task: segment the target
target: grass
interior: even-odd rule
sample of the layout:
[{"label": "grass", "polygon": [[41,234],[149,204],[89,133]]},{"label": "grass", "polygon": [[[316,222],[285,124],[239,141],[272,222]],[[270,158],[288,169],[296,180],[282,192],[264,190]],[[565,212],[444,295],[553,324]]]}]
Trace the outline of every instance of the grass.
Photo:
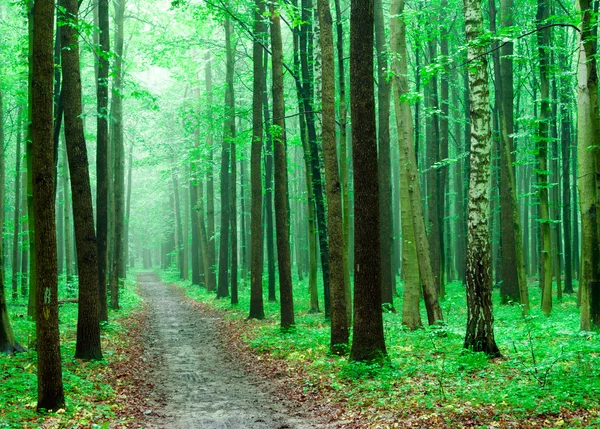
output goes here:
[{"label": "grass", "polygon": [[[119,359],[114,350],[121,340],[120,335],[123,329],[121,321],[140,305],[141,301],[135,290],[134,282],[128,280],[120,298],[121,310],[117,312],[111,310],[109,314],[109,323],[103,326],[102,339],[104,359],[98,362],[83,362],[73,358],[75,352],[77,317],[77,304],[71,303],[61,305],[59,314],[63,378],[66,400],[66,409],[50,414],[40,414],[36,413],[37,391],[37,353],[31,350],[11,356],[0,355],[0,428],[37,428],[41,427],[74,428],[86,427],[95,428],[108,428],[110,420],[114,418],[114,405],[111,401],[115,394],[109,382],[108,364]],[[8,308],[17,342],[27,347],[35,332],[35,323],[27,319],[27,308],[22,297],[21,302],[14,304],[9,301]],[[64,279],[59,284],[59,300],[68,296]],[[129,278],[136,278],[133,273]]]},{"label": "grass", "polygon": [[[446,325],[442,331],[427,328],[411,332],[402,327],[400,313],[384,313],[385,335],[390,365],[379,367],[353,363],[329,353],[329,326],[322,314],[309,314],[308,282],[295,280],[294,292],[297,329],[292,333],[282,333],[278,326],[279,304],[265,302],[266,321],[258,324],[248,324],[244,340],[259,353],[264,353],[285,361],[291,368],[303,368],[308,375],[304,388],[330,392],[332,397],[347,403],[349,410],[368,410],[369,418],[385,420],[404,419],[416,416],[421,420],[433,416],[450,421],[449,427],[454,427],[452,421],[464,421],[474,416],[474,421],[485,422],[476,427],[498,424],[508,418],[514,423],[535,419],[540,419],[533,427],[564,425],[563,414],[571,417],[565,427],[600,427],[600,336],[595,332],[579,333],[579,313],[575,295],[565,295],[561,303],[555,299],[551,317],[545,317],[540,308],[541,291],[533,284],[530,288],[532,310],[527,317],[522,317],[519,306],[501,306],[498,292],[494,291],[495,336],[503,355],[503,359],[489,360],[484,354],[469,352],[462,347],[467,317],[464,286],[456,282],[447,285],[447,297],[442,303]],[[246,318],[249,307],[249,285],[241,284],[239,305],[231,306],[228,299],[216,300],[214,294],[187,282],[175,281],[175,273],[162,272],[163,278],[182,287],[190,298],[209,304],[223,311],[227,318],[240,320]],[[401,309],[401,298],[396,298],[395,307]],[[422,303],[422,321],[427,321]],[[398,293],[402,297],[402,284]]]}]

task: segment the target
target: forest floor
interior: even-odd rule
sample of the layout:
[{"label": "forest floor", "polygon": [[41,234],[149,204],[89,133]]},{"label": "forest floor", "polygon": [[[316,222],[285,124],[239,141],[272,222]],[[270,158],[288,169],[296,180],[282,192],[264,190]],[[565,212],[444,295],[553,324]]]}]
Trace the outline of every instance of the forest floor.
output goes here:
[{"label": "forest floor", "polygon": [[150,363],[149,382],[155,388],[149,393],[147,389],[137,393],[143,396],[149,394],[142,420],[136,423],[148,428],[184,429],[189,428],[216,429],[269,429],[290,428],[301,429],[330,427],[327,423],[316,420],[313,413],[296,401],[288,399],[277,393],[281,387],[277,382],[244,370],[252,363],[240,358],[240,353],[219,335],[219,314],[204,307],[196,305],[182,294],[180,289],[168,286],[160,281],[155,273],[139,273],[139,290],[146,303],[147,316],[142,328],[144,348],[142,360]]},{"label": "forest floor", "polygon": [[[441,302],[446,321],[444,328],[425,328],[410,332],[402,326],[400,312],[384,313],[385,332],[389,363],[382,367],[348,362],[347,357],[331,355],[328,351],[330,328],[322,313],[308,312],[309,297],[307,279],[294,279],[296,330],[282,333],[279,326],[279,303],[265,301],[265,321],[248,320],[249,288],[246,282],[240,281],[238,305],[231,305],[229,298],[215,299],[215,294],[189,282],[178,280],[176,271],[158,272],[164,282],[175,285],[205,314],[215,314],[215,331],[238,361],[248,362],[251,371],[277,383],[284,396],[303,403],[336,427],[349,429],[426,428],[444,429],[467,428],[493,429],[524,428],[600,428],[600,335],[594,332],[579,332],[579,314],[576,295],[565,295],[561,301],[555,299],[552,317],[547,317],[541,312],[539,287],[532,281],[530,287],[532,310],[528,317],[522,317],[519,306],[501,305],[498,290],[493,291],[496,339],[503,355],[501,359],[487,359],[484,354],[469,352],[462,347],[465,329],[466,309],[464,286],[456,282],[447,284],[447,298]],[[401,299],[396,297],[396,308],[401,309]],[[403,284],[398,283],[398,293],[401,298]],[[422,307],[422,321],[427,319]]]}]

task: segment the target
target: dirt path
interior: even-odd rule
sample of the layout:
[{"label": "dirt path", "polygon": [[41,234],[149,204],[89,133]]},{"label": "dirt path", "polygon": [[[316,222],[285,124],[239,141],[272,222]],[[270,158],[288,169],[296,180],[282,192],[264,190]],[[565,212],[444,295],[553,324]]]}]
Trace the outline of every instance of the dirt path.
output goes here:
[{"label": "dirt path", "polygon": [[270,396],[268,381],[249,378],[235,361],[231,359],[216,338],[218,334],[214,318],[194,308],[183,298],[176,295],[170,287],[161,282],[154,273],[141,273],[139,277],[141,292],[149,307],[149,328],[146,334],[146,358],[156,363],[152,382],[156,387],[155,407],[147,412],[147,427],[152,428],[184,429],[280,429],[287,428],[302,429],[331,427],[315,423],[289,404],[276,403]]}]

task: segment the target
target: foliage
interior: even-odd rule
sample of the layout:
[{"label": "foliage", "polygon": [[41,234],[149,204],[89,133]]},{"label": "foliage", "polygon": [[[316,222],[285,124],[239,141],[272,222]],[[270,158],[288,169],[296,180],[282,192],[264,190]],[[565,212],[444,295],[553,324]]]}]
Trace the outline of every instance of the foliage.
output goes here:
[{"label": "foliage", "polygon": [[[77,304],[69,303],[60,305],[60,323],[61,351],[63,362],[63,379],[67,403],[66,408],[53,414],[36,414],[37,392],[36,364],[37,356],[35,351],[31,350],[12,356],[0,356],[0,428],[38,428],[43,424],[49,427],[78,427],[107,428],[110,421],[114,419],[117,404],[113,388],[109,383],[110,364],[123,358],[115,353],[117,346],[121,344],[121,336],[124,328],[122,322],[132,311],[140,306],[141,300],[135,290],[134,282],[128,281],[120,297],[121,311],[109,313],[109,323],[103,326],[102,337],[104,360],[96,362],[85,362],[74,359],[77,319]],[[9,311],[17,340],[26,346],[34,339],[35,323],[26,319],[27,307],[22,305],[9,305]],[[59,299],[68,296],[66,281],[60,282]]]}]

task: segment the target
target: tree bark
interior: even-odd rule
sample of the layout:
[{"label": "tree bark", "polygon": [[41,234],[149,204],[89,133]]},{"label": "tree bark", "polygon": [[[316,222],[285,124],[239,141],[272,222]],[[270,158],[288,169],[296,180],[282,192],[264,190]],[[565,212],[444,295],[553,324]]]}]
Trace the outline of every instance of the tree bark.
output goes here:
[{"label": "tree bark", "polygon": [[409,171],[411,163],[407,156],[407,152],[402,148],[414,147],[412,118],[409,103],[400,101],[409,93],[408,82],[408,72],[406,38],[406,24],[403,17],[404,7],[404,0],[393,0],[391,5],[390,32],[390,40],[391,44],[394,98],[397,128],[399,133],[400,186],[402,242],[402,259],[404,275],[404,290],[402,308],[402,324],[413,330],[422,326],[419,308],[420,295],[419,270],[416,246],[416,240],[413,220],[414,216],[409,191]]},{"label": "tree bark", "polygon": [[464,347],[476,352],[484,352],[492,357],[501,356],[495,341],[493,327],[493,311],[491,297],[492,283],[490,253],[490,235],[488,221],[490,207],[489,203],[491,126],[489,103],[487,64],[484,46],[477,42],[483,34],[483,20],[480,2],[476,0],[464,0],[464,10],[468,61],[472,63],[468,70],[469,80],[471,135],[470,172],[468,214],[468,237],[466,279],[467,301],[467,329],[464,343]]},{"label": "tree bark", "polygon": [[[325,317],[330,318],[330,288],[328,254],[326,212],[323,191],[323,182],[321,174],[319,151],[315,122],[315,114],[313,110],[313,74],[309,68],[310,51],[309,32],[306,24],[301,26],[300,41],[300,54],[303,86],[302,91],[302,100],[305,114],[308,133],[308,143],[310,154],[311,175],[316,207],[317,227],[324,288],[324,295]],[[305,23],[309,22],[313,4],[312,0],[302,0],[302,21]]]},{"label": "tree bark", "polygon": [[[342,190],[338,168],[338,161],[336,144],[335,115],[335,81],[333,35],[333,22],[330,9],[329,0],[318,0],[318,7],[320,27],[320,41],[322,60],[321,78],[322,90],[322,141],[325,165],[326,187],[326,192],[328,204],[328,227],[331,309],[331,327],[330,348],[333,353],[346,353],[348,346],[349,332],[346,305],[346,292],[345,279],[343,222],[342,201]],[[387,142],[389,150],[389,138]]]},{"label": "tree bark", "polygon": [[351,108],[354,119],[352,123],[352,139],[354,175],[355,209],[355,277],[353,342],[350,357],[350,361],[383,361],[386,355],[381,306],[381,267],[379,229],[379,194],[375,110],[373,71],[374,25],[374,7],[373,0],[351,0],[350,62]]},{"label": "tree bark", "polygon": [[[100,327],[97,242],[94,227],[94,220],[87,153],[82,117],[82,96],[78,39],[75,27],[63,26],[61,31],[62,45],[74,48],[62,51],[63,93],[65,104],[65,134],[73,199],[73,212],[78,263],[79,297],[76,351],[74,357],[89,360],[102,360],[100,336]],[[60,18],[78,23],[78,0],[61,0],[60,5],[65,9]]]},{"label": "tree bark", "polygon": [[537,184],[540,206],[540,217],[539,221],[541,241],[541,275],[540,282],[542,290],[542,309],[546,315],[550,315],[552,307],[552,257],[551,222],[549,210],[549,186],[550,174],[547,160],[550,114],[550,98],[549,57],[548,46],[550,42],[550,28],[540,28],[545,25],[550,11],[545,0],[538,0],[538,5],[536,19],[538,50],[540,74],[540,96],[541,100],[539,126],[537,138],[538,162]]},{"label": "tree bark", "polygon": [[291,268],[289,212],[285,124],[285,112],[283,66],[283,51],[279,11],[275,9],[273,4],[270,8],[271,16],[271,35],[273,79],[272,89],[273,99],[273,143],[274,147],[275,211],[277,250],[279,281],[280,289],[281,329],[287,330],[293,327],[295,322],[294,317]]},{"label": "tree bark", "polygon": [[207,187],[206,194],[207,201],[206,204],[206,214],[207,218],[206,227],[207,245],[206,249],[208,266],[205,267],[206,279],[206,289],[212,291],[216,289],[216,270],[215,229],[214,187],[213,168],[213,140],[212,117],[213,99],[212,76],[212,61],[210,51],[207,49],[205,57],[205,81],[207,97],[207,108],[208,131],[207,140],[208,154],[206,178]]},{"label": "tree bark", "polygon": [[390,116],[390,82],[387,75],[389,66],[382,0],[374,0],[375,44],[377,61],[378,132],[378,148],[379,178],[378,176],[380,195],[379,201],[380,221],[380,231],[382,291],[382,303],[390,310],[394,310],[393,299],[393,283],[395,278],[392,274],[392,264],[391,259],[393,230],[392,225],[391,188]]},{"label": "tree bark", "polygon": [[98,264],[98,272],[100,320],[105,322],[108,320],[107,283],[106,273],[107,253],[108,220],[108,97],[109,54],[110,48],[109,17],[108,0],[98,0],[98,19],[100,32],[99,39],[100,44],[99,48],[97,92],[97,142],[96,165],[97,183],[96,202]]},{"label": "tree bark", "polygon": [[253,29],[254,36],[253,47],[253,92],[252,123],[253,127],[251,149],[251,275],[251,289],[249,318],[264,319],[264,312],[262,290],[263,252],[262,227],[262,176],[261,169],[263,138],[262,103],[264,89],[263,48],[260,42],[264,39],[265,25],[262,19],[265,9],[264,0],[255,0],[254,20]]},{"label": "tree bark", "polygon": [[229,297],[229,258],[230,210],[231,206],[230,183],[230,159],[231,145],[235,136],[235,122],[234,99],[233,86],[234,62],[231,40],[231,29],[229,20],[226,18],[225,25],[226,55],[226,79],[225,102],[225,113],[223,139],[221,157],[221,221],[219,255],[219,269],[217,298]]},{"label": "tree bark", "polygon": [[581,33],[579,43],[578,68],[578,120],[577,124],[578,136],[578,173],[577,178],[581,216],[581,258],[580,299],[581,303],[580,324],[581,330],[586,331],[600,327],[600,244],[598,214],[597,153],[600,152],[597,147],[599,143],[598,137],[600,130],[598,100],[598,85],[595,38],[592,21],[592,3],[588,0],[578,0],[577,6],[581,14]]},{"label": "tree bark", "polygon": [[[17,301],[19,295],[18,292],[19,280],[18,275],[20,271],[19,256],[19,228],[20,218],[20,186],[21,146],[21,126],[22,108],[19,107],[17,115],[17,127],[15,173],[15,192],[14,215],[12,261],[12,297],[13,301]],[[1,210],[5,210],[3,206]],[[2,118],[0,115],[0,121]]]},{"label": "tree bark", "polygon": [[36,328],[38,365],[37,369],[38,383],[38,409],[57,410],[65,405],[62,377],[60,344],[58,324],[58,287],[55,223],[54,183],[54,151],[52,129],[53,114],[52,109],[53,68],[54,70],[52,43],[55,4],[53,0],[37,0],[33,9],[32,74],[32,81],[37,83],[31,87],[32,115],[31,129],[32,145],[32,161],[33,205],[36,239],[35,255],[37,262],[35,274],[36,280]]}]

